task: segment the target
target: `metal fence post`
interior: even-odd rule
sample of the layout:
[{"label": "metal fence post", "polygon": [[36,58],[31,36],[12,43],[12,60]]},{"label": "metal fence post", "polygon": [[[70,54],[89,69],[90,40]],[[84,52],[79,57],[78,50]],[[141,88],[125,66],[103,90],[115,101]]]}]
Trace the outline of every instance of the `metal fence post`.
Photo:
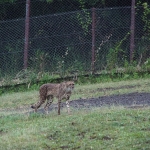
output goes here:
[{"label": "metal fence post", "polygon": [[130,40],[130,62],[134,61],[133,60],[133,55],[135,46],[134,42],[134,38],[135,24],[135,0],[132,0],[131,13],[131,20],[130,33],[131,31]]},{"label": "metal fence post", "polygon": [[91,67],[92,71],[92,74],[94,74],[95,68],[95,8],[92,8],[92,69]]},{"label": "metal fence post", "polygon": [[26,11],[25,26],[25,36],[24,51],[24,68],[25,70],[28,66],[28,55],[29,41],[29,24],[30,10],[30,0],[26,0]]}]

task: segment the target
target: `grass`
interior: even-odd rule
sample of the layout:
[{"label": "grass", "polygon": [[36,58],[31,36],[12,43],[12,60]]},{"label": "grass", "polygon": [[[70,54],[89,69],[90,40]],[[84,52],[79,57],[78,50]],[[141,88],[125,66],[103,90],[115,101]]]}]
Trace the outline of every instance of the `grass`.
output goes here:
[{"label": "grass", "polygon": [[67,114],[63,112],[61,116],[57,116],[56,113],[52,113],[49,115],[34,114],[30,115],[21,115],[5,116],[1,117],[0,122],[0,141],[1,149],[22,150],[22,149],[33,150],[46,150],[50,149],[54,150],[71,149],[79,149],[83,150],[88,149],[102,149],[113,150],[119,149],[126,150],[133,149],[131,150],[144,149],[149,149],[150,145],[150,136],[149,138],[150,130],[150,113],[149,108],[135,110],[131,109],[126,109],[122,107],[112,107],[110,108],[94,109],[91,111],[86,111],[74,112],[71,116],[65,115]]},{"label": "grass", "polygon": [[[81,98],[89,98],[102,96],[106,96],[118,94],[122,94],[136,92],[149,92],[150,90],[150,80],[148,79],[139,79],[137,80],[122,81],[114,82],[97,83],[93,84],[75,85],[75,89],[71,97],[71,100],[73,100]],[[34,90],[32,91],[22,92],[10,93],[6,93],[0,96],[0,111],[1,109],[12,108],[28,108],[31,104],[35,103],[38,99],[38,91]]]},{"label": "grass", "polygon": [[[60,116],[58,116],[56,111],[52,111],[49,115],[29,113],[30,109],[29,106],[37,101],[38,97],[38,91],[34,90],[35,91],[19,92],[15,93],[3,94],[0,98],[0,150],[20,150],[24,149],[31,150],[73,150],[77,149],[86,150],[105,149],[109,150],[114,150],[119,149],[124,150],[128,150],[130,149],[135,150],[139,149],[148,150],[150,149],[150,114],[149,107],[138,109],[132,109],[121,107],[109,107],[95,108],[88,110],[73,110],[72,115],[68,116],[68,115],[63,109]],[[136,92],[150,92],[150,79],[139,79],[137,80],[127,81],[109,82],[98,84],[91,84],[77,85],[71,99],[86,98],[104,96],[115,94],[120,94]]]}]

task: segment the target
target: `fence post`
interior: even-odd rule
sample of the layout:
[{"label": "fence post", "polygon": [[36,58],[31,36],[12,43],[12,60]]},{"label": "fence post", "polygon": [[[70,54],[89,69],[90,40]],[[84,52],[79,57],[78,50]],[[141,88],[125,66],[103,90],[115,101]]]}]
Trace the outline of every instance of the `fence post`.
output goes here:
[{"label": "fence post", "polygon": [[26,11],[25,26],[25,36],[24,51],[24,68],[25,70],[28,66],[28,55],[29,41],[29,24],[30,10],[30,0],[26,0]]},{"label": "fence post", "polygon": [[134,42],[134,38],[135,24],[135,0],[132,0],[131,13],[131,20],[130,33],[131,31],[130,38],[130,62],[134,61],[133,60],[133,55],[135,46]]},{"label": "fence post", "polygon": [[94,74],[95,68],[95,8],[92,8],[92,69],[91,67],[92,71],[92,74]]}]

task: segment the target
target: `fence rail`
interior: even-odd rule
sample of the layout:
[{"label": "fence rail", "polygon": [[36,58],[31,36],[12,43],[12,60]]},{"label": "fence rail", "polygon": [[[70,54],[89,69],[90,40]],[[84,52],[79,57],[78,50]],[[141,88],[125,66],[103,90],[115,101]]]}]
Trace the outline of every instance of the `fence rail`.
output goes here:
[{"label": "fence rail", "polygon": [[[28,74],[34,73],[38,75],[41,73],[58,74],[61,76],[68,75],[72,72],[77,72],[81,73],[90,72],[99,72],[105,70],[111,70],[117,68],[123,68],[131,62],[130,44],[131,22],[131,7],[123,7],[119,8],[114,8],[98,9],[98,8],[64,13],[60,14],[53,14],[34,17],[30,17],[29,28],[29,44],[27,56],[27,70],[31,73]],[[10,77],[15,80],[24,68],[24,63],[25,23],[25,19],[15,19],[17,20],[0,21],[0,77],[1,82],[6,77]],[[133,55],[133,61],[136,65],[140,63],[141,65],[148,60],[150,55],[149,48],[150,48],[149,35],[145,32],[144,27],[145,25],[142,19],[143,10],[140,7],[136,13],[134,26],[135,30],[134,39],[135,43],[135,47]]]}]

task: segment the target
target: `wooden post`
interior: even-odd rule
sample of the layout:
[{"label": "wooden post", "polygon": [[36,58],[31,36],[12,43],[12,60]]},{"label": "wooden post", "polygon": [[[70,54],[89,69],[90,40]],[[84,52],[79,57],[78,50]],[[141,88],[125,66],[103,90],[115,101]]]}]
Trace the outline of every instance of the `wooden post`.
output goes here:
[{"label": "wooden post", "polygon": [[92,71],[92,74],[94,74],[95,68],[95,8],[92,8],[92,69],[91,67]]},{"label": "wooden post", "polygon": [[133,60],[133,55],[135,46],[134,42],[134,38],[135,26],[135,0],[132,0],[131,13],[131,20],[130,33],[131,31],[130,38],[130,62],[134,61]]},{"label": "wooden post", "polygon": [[29,25],[30,11],[30,0],[26,0],[26,11],[25,26],[25,36],[24,51],[24,68],[25,70],[28,66],[28,55],[29,41]]}]

